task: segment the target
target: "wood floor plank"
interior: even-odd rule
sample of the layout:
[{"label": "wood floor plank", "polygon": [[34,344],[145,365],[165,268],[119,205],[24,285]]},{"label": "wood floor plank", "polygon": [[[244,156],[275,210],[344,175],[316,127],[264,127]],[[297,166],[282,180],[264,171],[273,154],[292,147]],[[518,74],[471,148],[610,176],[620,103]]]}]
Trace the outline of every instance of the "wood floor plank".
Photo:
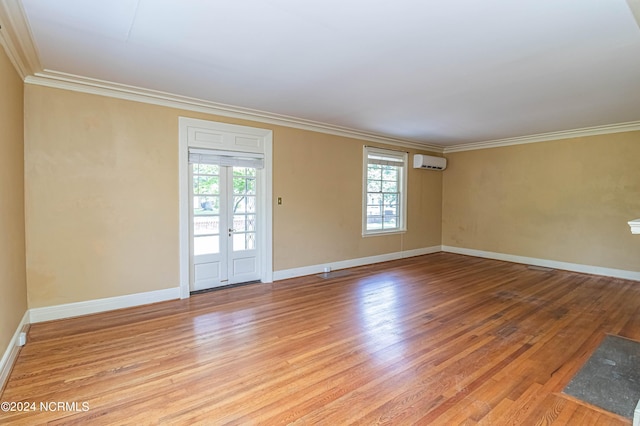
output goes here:
[{"label": "wood floor plank", "polygon": [[540,271],[518,264],[440,253],[350,269],[345,275],[331,280],[310,276],[266,284],[256,284],[213,291],[181,300],[32,325],[27,346],[23,347],[0,400],[12,402],[75,402],[88,404],[88,411],[68,409],[0,412],[0,423],[31,424],[409,424],[530,424],[553,425],[571,424],[626,425],[629,421],[560,394],[607,333],[640,338],[640,282],[559,271]]}]

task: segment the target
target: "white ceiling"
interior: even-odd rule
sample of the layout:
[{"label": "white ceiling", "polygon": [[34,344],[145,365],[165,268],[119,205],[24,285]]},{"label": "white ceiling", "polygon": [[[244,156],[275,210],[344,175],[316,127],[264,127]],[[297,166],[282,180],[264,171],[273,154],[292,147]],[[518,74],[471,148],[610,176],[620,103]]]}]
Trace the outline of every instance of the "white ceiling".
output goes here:
[{"label": "white ceiling", "polygon": [[22,0],[22,4],[43,72],[64,73],[333,125],[410,141],[445,146],[640,121],[640,28],[626,0],[304,0]]}]

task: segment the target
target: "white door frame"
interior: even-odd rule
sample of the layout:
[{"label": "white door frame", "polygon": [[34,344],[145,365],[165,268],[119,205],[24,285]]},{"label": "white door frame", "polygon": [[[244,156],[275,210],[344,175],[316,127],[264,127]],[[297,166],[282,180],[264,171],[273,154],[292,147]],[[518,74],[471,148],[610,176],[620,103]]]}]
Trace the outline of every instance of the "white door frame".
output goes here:
[{"label": "white door frame", "polygon": [[188,298],[190,294],[189,282],[190,278],[190,239],[189,224],[190,216],[188,151],[190,147],[229,151],[259,153],[264,154],[264,169],[257,170],[261,176],[257,206],[258,218],[258,238],[260,254],[260,278],[263,283],[269,283],[273,281],[272,224],[272,180],[272,156],[273,134],[271,130],[183,117],[179,117],[179,257],[179,273],[181,298]]}]

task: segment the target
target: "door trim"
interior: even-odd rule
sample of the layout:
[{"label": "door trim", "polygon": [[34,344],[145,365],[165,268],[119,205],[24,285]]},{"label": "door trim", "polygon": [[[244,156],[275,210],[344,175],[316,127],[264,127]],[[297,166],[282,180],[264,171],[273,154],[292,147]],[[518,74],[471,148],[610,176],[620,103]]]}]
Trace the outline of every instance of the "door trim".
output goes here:
[{"label": "door trim", "polygon": [[272,193],[273,179],[272,166],[273,134],[272,130],[230,124],[184,117],[179,117],[179,261],[180,297],[184,299],[190,296],[189,280],[190,264],[189,219],[189,174],[188,151],[189,147],[249,153],[264,153],[264,168],[258,171],[262,176],[258,202],[259,248],[261,252],[260,263],[260,278],[263,283],[269,283],[273,281],[273,242],[272,218],[273,198]]}]

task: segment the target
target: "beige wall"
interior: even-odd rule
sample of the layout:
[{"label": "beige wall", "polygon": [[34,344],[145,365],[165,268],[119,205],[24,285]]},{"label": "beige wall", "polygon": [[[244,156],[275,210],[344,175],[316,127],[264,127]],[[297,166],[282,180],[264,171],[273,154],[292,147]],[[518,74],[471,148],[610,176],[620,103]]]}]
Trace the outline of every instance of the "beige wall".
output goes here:
[{"label": "beige wall", "polygon": [[178,116],[185,116],[272,129],[274,133],[273,197],[282,197],[283,205],[274,205],[274,267],[276,271],[440,245],[444,245],[634,271],[640,270],[638,238],[630,234],[626,221],[640,216],[640,173],[636,161],[640,153],[640,132],[625,133],[448,154],[450,167],[444,172],[409,169],[408,232],[404,234],[361,238],[362,140],[264,124],[37,86],[25,86],[25,144],[27,247],[27,274],[29,307],[33,308],[178,287]]},{"label": "beige wall", "polygon": [[27,309],[25,269],[24,175],[23,95],[23,83],[3,50],[0,46],[0,120],[0,356],[8,346],[10,341]]},{"label": "beige wall", "polygon": [[637,235],[631,235],[627,221],[640,217],[640,131],[605,135],[455,153],[449,154],[449,167],[443,175],[443,245],[633,271],[640,271],[640,241]]},{"label": "beige wall", "polygon": [[274,270],[280,270],[439,245],[441,234],[441,173],[410,169],[409,178],[408,233],[401,235],[361,238],[362,141],[295,129],[231,119],[104,97],[30,85],[25,88],[25,133],[27,246],[27,273],[30,308],[34,308],[169,288],[178,286],[178,116],[185,116],[272,129],[274,133],[274,196],[283,198],[282,206],[274,206]]},{"label": "beige wall", "polygon": [[278,128],[274,135],[274,197],[282,197],[283,204],[274,208],[274,262],[276,270],[319,264],[440,245],[441,219],[441,172],[410,169],[408,176],[408,229],[406,233],[386,236],[362,237],[362,181],[363,145],[372,144],[358,140],[287,128]]},{"label": "beige wall", "polygon": [[175,110],[107,98],[27,85],[25,91],[25,147],[27,247],[27,271],[29,307],[34,308],[170,288],[178,286],[178,190],[177,137],[178,129]]}]

